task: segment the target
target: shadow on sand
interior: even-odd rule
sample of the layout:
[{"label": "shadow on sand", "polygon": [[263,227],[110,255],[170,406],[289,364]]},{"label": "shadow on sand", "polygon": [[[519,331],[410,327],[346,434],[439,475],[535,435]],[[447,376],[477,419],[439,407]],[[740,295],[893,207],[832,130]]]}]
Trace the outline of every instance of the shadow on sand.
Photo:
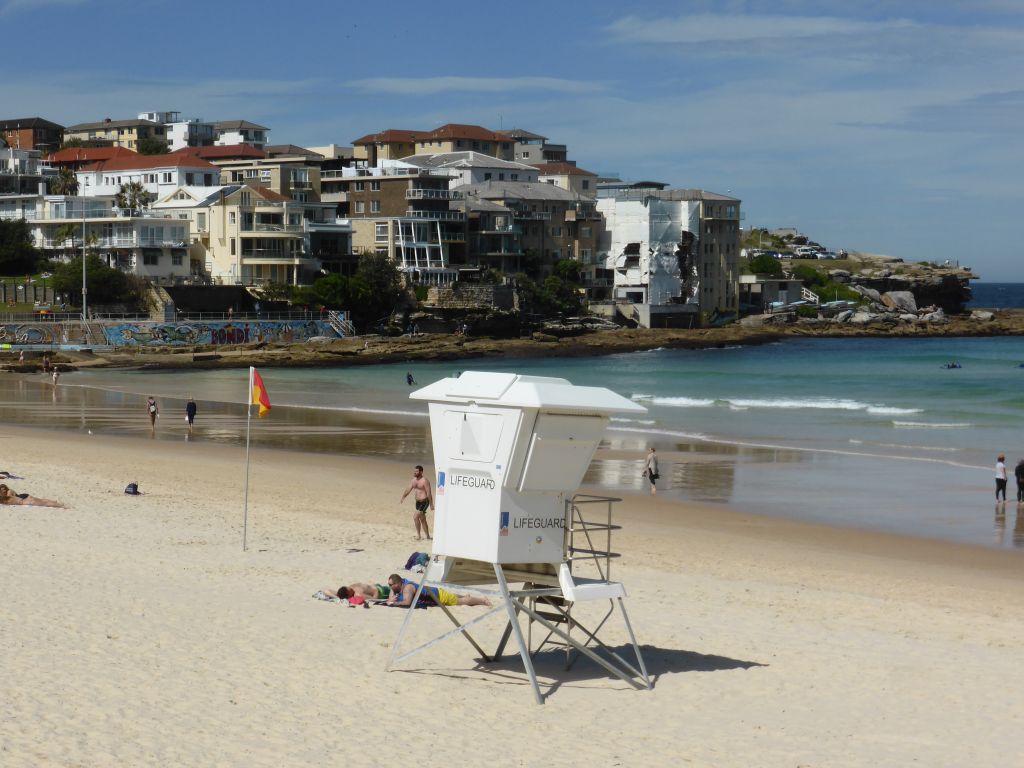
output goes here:
[{"label": "shadow on sand", "polygon": [[[691,672],[709,672],[768,667],[763,663],[683,650],[662,648],[641,644],[641,652],[653,687],[663,675]],[[600,680],[613,682],[616,687],[627,688],[623,682],[590,659],[578,653],[570,669],[566,670],[566,652],[555,648],[535,653],[533,659],[536,675],[546,698],[563,686],[576,687],[590,681]],[[497,661],[475,660],[474,671],[485,673],[485,678],[475,675],[468,669],[464,671],[419,668],[394,670],[410,673],[445,676],[460,679],[484,679],[491,683],[530,686],[518,654],[514,650]],[[630,664],[636,666],[636,657],[631,645],[624,644],[609,648]]]}]

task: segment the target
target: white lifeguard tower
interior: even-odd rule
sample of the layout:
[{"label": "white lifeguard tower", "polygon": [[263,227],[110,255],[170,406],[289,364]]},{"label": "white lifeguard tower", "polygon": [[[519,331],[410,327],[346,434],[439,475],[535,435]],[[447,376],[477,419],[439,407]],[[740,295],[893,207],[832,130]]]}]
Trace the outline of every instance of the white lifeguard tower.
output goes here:
[{"label": "white lifeguard tower", "polygon": [[[455,634],[463,634],[487,662],[499,659],[510,636],[514,635],[538,703],[543,703],[531,656],[548,643],[565,648],[567,668],[580,653],[638,689],[652,687],[623,602],[626,593],[622,583],[610,581],[611,549],[611,505],[616,499],[575,494],[613,413],[645,413],[647,409],[605,388],[575,386],[565,379],[486,372],[467,372],[456,377],[443,379],[411,393],[410,399],[428,401],[436,473],[433,552],[413,604],[425,588],[470,589],[499,599],[491,610],[462,625],[446,607],[441,606],[456,628],[399,656],[402,641],[415,611],[407,611],[387,668]],[[636,657],[636,668],[601,642],[596,635],[618,606]],[[487,655],[466,630],[500,610],[507,612],[508,621],[494,654]],[[608,600],[609,608],[592,631],[572,613],[575,602]],[[582,508],[606,507],[608,516],[600,522],[584,521]],[[581,579],[572,569],[582,561],[590,562],[598,578]],[[548,632],[531,651],[535,622]],[[527,640],[518,621],[520,612],[529,618]],[[606,542],[603,550],[594,541],[600,536]],[[523,586],[511,590],[509,582]]]}]

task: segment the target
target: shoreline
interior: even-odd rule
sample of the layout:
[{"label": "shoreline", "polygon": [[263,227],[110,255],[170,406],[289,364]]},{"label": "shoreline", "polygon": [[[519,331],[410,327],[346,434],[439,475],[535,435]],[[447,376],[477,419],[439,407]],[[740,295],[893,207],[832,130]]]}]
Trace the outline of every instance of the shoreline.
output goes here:
[{"label": "shoreline", "polygon": [[[1024,309],[997,310],[992,321],[971,320],[969,316],[951,317],[946,323],[922,323],[897,325],[872,324],[863,326],[796,324],[748,329],[737,324],[717,328],[697,329],[621,329],[609,331],[592,331],[559,337],[539,333],[528,339],[508,339],[431,334],[414,337],[361,336],[315,343],[142,348],[120,348],[111,352],[57,352],[53,361],[66,371],[81,368],[136,368],[148,370],[241,368],[256,365],[263,367],[332,367],[491,358],[595,357],[626,352],[648,351],[660,348],[703,349],[739,345],[762,345],[794,338],[936,338],[1024,336]],[[16,362],[16,345],[9,360],[0,362],[0,370],[26,372],[38,370],[42,352],[37,350],[23,365]]]}]

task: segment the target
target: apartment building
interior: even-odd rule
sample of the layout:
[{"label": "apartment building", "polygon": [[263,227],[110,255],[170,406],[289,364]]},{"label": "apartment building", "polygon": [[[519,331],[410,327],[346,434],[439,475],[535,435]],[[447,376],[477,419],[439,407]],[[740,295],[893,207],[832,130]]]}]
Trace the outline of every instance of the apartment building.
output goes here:
[{"label": "apartment building", "polygon": [[356,164],[366,167],[376,166],[387,160],[398,160],[413,155],[426,155],[444,153],[473,151],[505,160],[513,160],[514,141],[508,137],[479,126],[459,124],[446,124],[432,131],[390,129],[361,137],[353,141],[353,151]]},{"label": "apartment building", "polygon": [[446,124],[428,133],[417,135],[415,140],[416,146],[415,155],[470,151],[477,152],[504,160],[514,160],[514,141],[508,137],[477,125],[455,124]]},{"label": "apartment building", "polygon": [[598,192],[597,209],[603,216],[605,227],[598,249],[598,256],[614,276],[613,297],[621,314],[645,327],[662,327],[703,324],[721,315],[735,315],[738,311],[740,218],[740,199],[701,190],[614,185]]},{"label": "apartment building", "polygon": [[410,284],[448,284],[456,279],[457,271],[454,266],[465,262],[465,212],[451,208],[452,201],[461,200],[462,194],[449,189],[450,178],[447,172],[415,167],[398,162],[371,168],[345,168],[340,177],[330,179],[331,195],[337,197],[338,215],[351,220],[353,231],[353,248],[358,253],[375,252],[388,254]]},{"label": "apartment building", "polygon": [[270,189],[245,183],[212,187],[181,186],[155,203],[152,210],[177,220],[185,221],[191,233],[190,256],[197,268],[214,282],[226,284],[261,285],[273,282],[297,285],[310,284],[322,271],[342,271],[352,261],[351,224],[335,218],[332,206],[296,202]]},{"label": "apartment building", "polygon": [[547,137],[521,129],[512,129],[498,132],[513,141],[513,159],[520,162],[531,164],[568,162],[566,145],[549,143]]},{"label": "apartment building", "polygon": [[405,158],[400,162],[417,167],[447,173],[450,177],[452,186],[483,183],[490,180],[507,181],[537,182],[539,175],[536,168],[522,163],[500,159],[493,156],[474,151],[463,151],[413,155]]},{"label": "apartment building", "polygon": [[172,154],[117,157],[87,165],[76,172],[76,177],[79,183],[78,194],[89,197],[117,195],[123,185],[134,182],[141,184],[154,200],[161,199],[179,186],[202,186],[211,187],[219,184],[219,171],[216,166],[198,157],[178,153]]},{"label": "apartment building", "polygon": [[220,184],[247,184],[264,187],[299,203],[316,203],[321,201],[321,188],[320,167],[324,159],[321,155],[301,147],[290,145],[268,145],[262,151],[263,157],[220,158],[213,161],[220,170]]},{"label": "apartment building", "polygon": [[214,145],[219,146],[246,144],[261,149],[267,145],[267,135],[270,129],[245,120],[218,121],[213,124],[214,132]]},{"label": "apartment building", "polygon": [[0,147],[0,195],[6,195],[13,194],[17,195],[38,193],[40,186],[44,181],[43,172],[40,161],[42,153],[38,150],[7,148]]},{"label": "apartment building", "polygon": [[542,279],[553,273],[554,266],[559,260],[570,259],[580,262],[585,278],[593,282],[604,265],[596,261],[596,249],[601,229],[601,221],[594,202],[551,184],[533,182],[488,180],[481,183],[457,186],[453,189],[466,197],[464,206],[469,216],[468,228],[469,236],[468,260],[486,268],[493,268],[506,273],[524,272],[534,279]]},{"label": "apartment building", "polygon": [[28,150],[39,150],[45,154],[58,149],[64,141],[64,127],[39,117],[26,117],[0,120],[0,137],[10,148]]},{"label": "apartment building", "polygon": [[51,260],[68,260],[80,255],[83,249],[99,256],[108,265],[157,283],[172,284],[188,280],[194,274],[188,257],[189,223],[150,211],[140,212],[117,208],[113,197],[91,197],[38,195],[32,202],[28,218],[35,247],[43,251]]},{"label": "apartment building", "polygon": [[111,146],[117,146],[137,151],[141,140],[151,138],[166,142],[166,130],[163,124],[151,120],[138,118],[122,120],[114,120],[107,118],[102,121],[78,124],[67,127],[64,132],[64,140],[77,139],[92,143],[101,143]]},{"label": "apartment building", "polygon": [[550,183],[575,194],[590,199],[597,199],[597,174],[580,168],[574,164],[563,162],[532,164],[537,169],[541,182]]},{"label": "apartment building", "polygon": [[163,112],[144,112],[138,114],[138,118],[156,122],[164,125],[167,144],[171,151],[177,150],[187,147],[198,147],[211,146],[215,139],[214,123],[204,122],[201,118],[182,120],[180,111],[165,111]]}]

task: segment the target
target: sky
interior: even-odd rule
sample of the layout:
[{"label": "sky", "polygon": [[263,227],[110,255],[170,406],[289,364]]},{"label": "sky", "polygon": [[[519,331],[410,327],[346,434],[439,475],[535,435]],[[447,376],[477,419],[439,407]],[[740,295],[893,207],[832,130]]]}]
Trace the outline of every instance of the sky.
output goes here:
[{"label": "sky", "polygon": [[800,0],[624,3],[605,0],[501,3],[416,3],[394,0],[385,6],[344,2],[177,1],[0,0],[0,30],[7,66],[0,82],[0,119],[38,116],[63,124],[134,117],[143,111],[174,111],[208,120],[246,119],[268,127],[270,143],[350,145],[357,137],[389,128],[428,130],[449,122],[480,125],[493,130],[523,128],[568,145],[570,159],[589,171],[729,194],[742,199],[743,227],[795,227],[828,247],[968,265],[984,281],[1024,281],[1016,227],[1024,200],[1024,3],[1017,0]]}]

